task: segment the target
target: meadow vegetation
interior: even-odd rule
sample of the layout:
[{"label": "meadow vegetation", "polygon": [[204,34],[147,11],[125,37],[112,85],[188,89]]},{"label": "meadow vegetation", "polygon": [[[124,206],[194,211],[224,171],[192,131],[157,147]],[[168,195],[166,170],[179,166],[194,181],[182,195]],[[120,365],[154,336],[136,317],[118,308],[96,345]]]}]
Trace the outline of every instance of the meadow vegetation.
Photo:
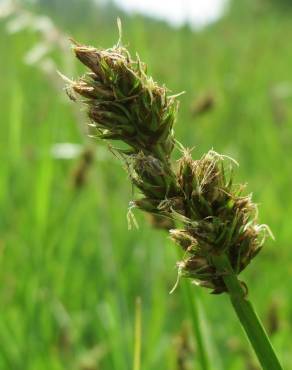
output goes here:
[{"label": "meadow vegetation", "polygon": [[[156,232],[142,213],[134,212],[141,229],[127,231],[127,209],[133,195],[125,172],[116,158],[108,154],[102,143],[93,143],[76,124],[76,113],[65,97],[64,91],[34,65],[24,63],[24,56],[41,38],[39,33],[26,28],[12,34],[7,32],[8,19],[0,19],[1,64],[2,75],[0,87],[1,105],[0,229],[1,289],[0,342],[0,369],[54,370],[73,369],[83,370],[108,369],[129,370],[132,366],[136,298],[141,296],[142,338],[141,370],[199,368],[195,341],[191,329],[189,291],[182,282],[173,294],[168,295],[176,280],[177,249],[161,230]],[[188,26],[174,30],[164,23],[137,16],[126,16],[113,7],[80,13],[79,5],[68,10],[68,2],[56,2],[55,7],[46,7],[43,2],[31,11],[49,15],[63,32],[87,44],[110,47],[117,41],[116,16],[120,16],[123,23],[123,41],[147,63],[149,72],[160,84],[164,83],[175,93],[185,90],[186,94],[180,97],[180,110],[175,129],[177,138],[187,146],[194,147],[193,157],[199,158],[211,148],[234,158],[241,164],[236,176],[238,182],[246,181],[260,210],[260,222],[270,225],[276,241],[269,240],[257,258],[241,276],[250,286],[249,294],[265,324],[285,369],[291,364],[290,342],[292,321],[291,273],[291,226],[292,204],[291,182],[292,128],[292,51],[289,46],[292,30],[289,12],[271,5],[235,5],[222,20],[195,34]],[[257,369],[256,362],[224,294],[216,297],[194,286],[192,299],[199,300],[200,324],[204,332],[212,369],[221,370]],[[79,143],[85,151],[82,155],[68,159],[60,159],[52,155],[52,147],[59,142]],[[56,48],[49,55],[61,71],[73,78],[85,70],[79,66],[69,66],[63,52]],[[77,116],[81,123],[86,116]]]}]

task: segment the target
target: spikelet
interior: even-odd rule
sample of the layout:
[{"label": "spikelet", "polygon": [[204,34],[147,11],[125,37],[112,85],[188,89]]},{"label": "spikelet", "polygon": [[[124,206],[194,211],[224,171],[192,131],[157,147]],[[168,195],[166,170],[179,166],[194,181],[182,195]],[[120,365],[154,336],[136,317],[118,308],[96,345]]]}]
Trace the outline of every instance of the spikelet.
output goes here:
[{"label": "spikelet", "polygon": [[127,144],[127,148],[118,151],[126,166],[132,183],[140,190],[142,197],[133,201],[131,205],[158,217],[166,218],[173,227],[169,232],[171,239],[185,251],[183,261],[178,262],[179,274],[192,278],[200,285],[211,289],[217,294],[227,290],[222,277],[224,272],[217,269],[213,261],[215,257],[223,254],[227,256],[234,273],[239,274],[259,252],[264,241],[267,229],[262,225],[258,225],[256,220],[257,212],[250,195],[243,195],[244,186],[234,186],[232,179],[234,161],[211,150],[199,160],[192,160],[190,150],[184,149],[176,171],[171,162],[171,154],[175,144],[173,129],[178,104],[175,96],[169,96],[165,87],[160,87],[147,75],[146,67],[138,58],[133,60],[127,50],[119,45],[107,50],[100,50],[75,43],[73,47],[76,56],[89,70],[85,75],[76,81],[70,82],[69,90],[74,93],[74,102],[76,96],[81,96],[82,103],[86,105],[90,124],[99,138],[107,140],[117,140]]},{"label": "spikelet", "polygon": [[120,46],[105,50],[98,50],[92,47],[77,45],[73,47],[76,56],[90,71],[71,85],[72,90],[83,97],[88,108],[88,115],[97,135],[102,139],[121,140],[128,144],[129,150],[125,153],[136,154],[141,152],[146,156],[152,156],[163,162],[167,162],[174,147],[174,141],[172,129],[177,109],[177,101],[172,97],[168,96],[166,89],[157,85],[152,79],[146,75],[146,67],[139,59],[133,60],[126,49]]}]

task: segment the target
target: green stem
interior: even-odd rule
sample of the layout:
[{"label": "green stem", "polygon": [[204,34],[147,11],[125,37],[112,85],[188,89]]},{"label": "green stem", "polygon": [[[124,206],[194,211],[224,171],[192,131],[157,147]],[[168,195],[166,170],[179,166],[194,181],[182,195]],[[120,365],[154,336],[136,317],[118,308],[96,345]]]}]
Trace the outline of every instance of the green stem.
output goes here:
[{"label": "green stem", "polygon": [[197,345],[197,349],[198,361],[202,370],[208,370],[210,369],[207,352],[206,351],[206,346],[204,342],[202,331],[200,325],[200,320],[198,306],[196,300],[194,299],[193,292],[188,281],[184,281],[182,285],[183,285],[183,291],[189,312],[191,317],[193,329]]},{"label": "green stem", "polygon": [[135,306],[135,319],[134,340],[134,351],[133,366],[133,370],[140,370],[141,368],[141,298],[137,296]]},{"label": "green stem", "polygon": [[246,297],[246,293],[234,272],[226,255],[215,256],[213,260],[218,271],[222,272],[222,276],[228,291],[232,305],[242,325],[262,367],[265,370],[282,370],[282,368],[266,332],[251,303]]},{"label": "green stem", "polygon": [[[193,295],[193,291],[190,286],[189,282],[184,279],[182,281],[183,294],[184,300],[189,312],[191,319],[193,329],[196,343],[197,349],[198,362],[202,370],[210,370],[210,367],[203,334],[200,325],[199,309],[196,301]],[[177,248],[177,253],[180,260],[181,258],[181,251]]]}]

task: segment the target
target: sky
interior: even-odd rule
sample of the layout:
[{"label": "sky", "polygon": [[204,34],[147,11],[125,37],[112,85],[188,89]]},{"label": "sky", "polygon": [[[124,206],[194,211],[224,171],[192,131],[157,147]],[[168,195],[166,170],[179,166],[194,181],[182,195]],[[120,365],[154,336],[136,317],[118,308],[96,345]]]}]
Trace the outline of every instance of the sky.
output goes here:
[{"label": "sky", "polygon": [[175,26],[179,26],[187,22],[194,28],[200,28],[213,21],[217,20],[223,13],[226,0],[115,0],[116,4],[127,12],[133,13],[139,13],[165,20]]}]

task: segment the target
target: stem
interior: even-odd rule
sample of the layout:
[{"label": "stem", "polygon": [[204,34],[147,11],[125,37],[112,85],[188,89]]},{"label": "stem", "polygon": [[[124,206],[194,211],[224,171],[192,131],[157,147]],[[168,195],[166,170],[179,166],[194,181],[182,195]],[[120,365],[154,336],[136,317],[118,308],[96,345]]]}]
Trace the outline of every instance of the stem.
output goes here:
[{"label": "stem", "polygon": [[134,349],[133,366],[133,370],[140,370],[141,366],[141,298],[137,297],[135,304],[135,317],[134,338]]},{"label": "stem", "polygon": [[[198,362],[200,366],[201,370],[210,370],[210,367],[207,353],[203,334],[200,325],[199,309],[196,300],[194,299],[193,292],[191,289],[189,282],[184,279],[183,278],[182,283],[183,293],[184,299],[190,315],[195,338],[197,349]],[[177,248],[177,253],[180,260],[181,256],[180,252]]]},{"label": "stem", "polygon": [[182,285],[183,285],[183,291],[189,312],[191,317],[193,330],[194,331],[197,347],[198,361],[202,370],[209,370],[210,368],[207,354],[202,332],[200,325],[200,321],[198,307],[196,301],[193,296],[193,292],[188,281],[184,281]]},{"label": "stem", "polygon": [[266,370],[282,370],[282,368],[264,328],[251,303],[246,297],[246,293],[243,288],[234,272],[226,255],[215,256],[213,260],[218,271],[222,272],[222,276],[228,291],[230,299],[234,309],[249,340],[263,369]]}]

